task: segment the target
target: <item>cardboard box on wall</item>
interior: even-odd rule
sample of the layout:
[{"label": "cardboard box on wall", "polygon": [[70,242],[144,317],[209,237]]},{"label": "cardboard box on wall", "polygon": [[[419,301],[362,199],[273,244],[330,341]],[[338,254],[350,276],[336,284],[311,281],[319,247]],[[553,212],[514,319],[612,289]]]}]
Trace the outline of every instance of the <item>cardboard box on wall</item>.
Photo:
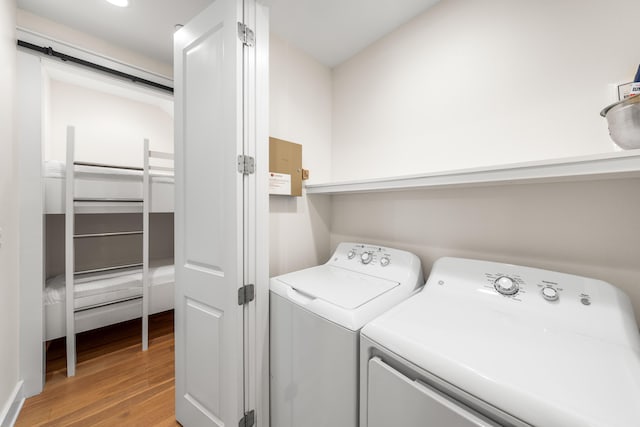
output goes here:
[{"label": "cardboard box on wall", "polygon": [[269,137],[269,156],[270,188],[270,194],[281,195],[298,196],[302,196],[302,145],[275,138]]}]

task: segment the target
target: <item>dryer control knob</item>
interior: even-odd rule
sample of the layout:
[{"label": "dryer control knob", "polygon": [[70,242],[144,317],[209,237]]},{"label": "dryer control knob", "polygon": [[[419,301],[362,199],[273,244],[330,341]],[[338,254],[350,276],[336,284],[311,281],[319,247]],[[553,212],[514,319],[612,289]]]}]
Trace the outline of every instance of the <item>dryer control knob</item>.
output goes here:
[{"label": "dryer control knob", "polygon": [[519,289],[518,284],[511,278],[506,276],[502,276],[495,280],[494,285],[495,289],[502,295],[513,295],[517,293]]},{"label": "dryer control knob", "polygon": [[542,293],[543,298],[548,301],[555,301],[559,299],[559,295],[558,291],[554,288],[549,286],[545,286],[547,287],[543,287],[541,291]]},{"label": "dryer control knob", "polygon": [[369,264],[372,260],[373,257],[371,252],[362,252],[361,256],[360,257],[363,264]]},{"label": "dryer control knob", "polygon": [[381,258],[380,263],[381,266],[384,267],[388,266],[390,263],[390,258],[387,256],[385,256]]},{"label": "dryer control knob", "polygon": [[348,257],[348,259],[353,259],[355,257],[356,253],[354,250],[350,250],[347,255]]}]

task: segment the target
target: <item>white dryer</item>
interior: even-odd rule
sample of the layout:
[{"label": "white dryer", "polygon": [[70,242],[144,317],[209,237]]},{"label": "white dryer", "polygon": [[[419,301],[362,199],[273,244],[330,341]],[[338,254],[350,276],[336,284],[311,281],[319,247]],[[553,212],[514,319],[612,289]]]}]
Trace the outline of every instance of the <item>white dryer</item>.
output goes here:
[{"label": "white dryer", "polygon": [[275,427],[356,427],[358,423],[358,361],[359,331],[366,323],[411,295],[424,284],[420,261],[414,254],[390,248],[354,243],[341,243],[326,264],[272,278],[270,286],[270,371],[271,425]]},{"label": "white dryer", "polygon": [[361,334],[361,427],[418,426],[467,426],[631,427],[640,425],[640,342],[638,328],[629,299],[622,291],[602,281],[526,267],[464,259],[444,258],[437,261],[423,290],[365,326]]}]

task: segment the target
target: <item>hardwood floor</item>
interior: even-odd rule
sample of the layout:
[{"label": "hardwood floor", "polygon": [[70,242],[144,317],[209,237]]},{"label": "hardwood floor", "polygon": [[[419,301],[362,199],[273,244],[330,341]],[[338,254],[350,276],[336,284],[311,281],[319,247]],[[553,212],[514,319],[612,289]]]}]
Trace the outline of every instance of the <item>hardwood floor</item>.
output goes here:
[{"label": "hardwood floor", "polygon": [[43,393],[26,400],[15,426],[180,426],[175,420],[174,352],[173,311],[151,316],[149,322],[149,350],[143,353],[140,346],[141,322],[137,320],[77,335],[78,360],[75,378],[66,378],[65,343],[64,338],[52,342],[47,353],[46,383]]}]

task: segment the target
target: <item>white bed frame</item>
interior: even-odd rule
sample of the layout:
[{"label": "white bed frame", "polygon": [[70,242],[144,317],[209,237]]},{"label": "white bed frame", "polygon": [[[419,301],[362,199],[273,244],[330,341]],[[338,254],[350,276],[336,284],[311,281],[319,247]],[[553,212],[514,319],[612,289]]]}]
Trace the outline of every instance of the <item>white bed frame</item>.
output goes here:
[{"label": "white bed frame", "polygon": [[[46,337],[66,336],[67,376],[74,376],[76,363],[76,333],[142,317],[142,350],[148,350],[148,315],[172,309],[174,305],[174,282],[150,286],[149,273],[149,213],[154,212],[173,212],[173,198],[172,167],[151,165],[151,159],[173,160],[173,154],[149,150],[149,140],[144,140],[144,168],[80,162],[75,160],[75,129],[70,125],[67,129],[67,152],[64,178],[48,181],[46,185],[46,213],[61,213],[60,207],[64,205],[65,223],[65,301],[58,304],[45,305]],[[75,213],[120,213],[124,212],[142,212],[143,257],[142,263],[134,266],[142,267],[142,297],[109,303],[93,308],[76,311],[74,305],[74,291],[75,277],[89,272],[75,271],[75,240],[83,235],[75,235]],[[91,235],[107,238],[132,232],[116,232]],[[116,271],[126,266],[115,266],[90,271]],[[114,170],[124,170],[132,172],[123,175],[107,173]],[[99,172],[87,172],[86,168],[93,168]]]},{"label": "white bed frame", "polygon": [[[79,333],[130,320],[140,318],[142,311],[142,297],[113,304],[110,304],[75,312],[75,332]],[[65,303],[62,301],[58,303],[45,305],[45,341],[66,337],[66,318]],[[148,314],[153,314],[163,312],[174,308],[174,282],[149,286],[148,304],[149,302]]]},{"label": "white bed frame", "polygon": [[[143,184],[144,174],[142,170],[128,170],[127,174],[115,173],[119,169],[104,170],[97,166],[80,166],[76,168],[74,177],[76,198],[90,198],[98,194],[104,197],[136,199],[143,199]],[[165,174],[158,174],[150,173],[149,178],[151,197],[149,207],[151,213],[174,212],[174,189],[173,176]],[[44,180],[45,184],[45,214],[64,214],[66,195],[65,178],[66,174],[51,174],[45,166]],[[123,202],[108,202],[95,201],[91,202],[79,202],[75,204],[76,213],[118,213],[137,212],[141,211],[140,205]],[[155,152],[153,153],[161,155],[166,153]],[[146,184],[144,188],[149,188]]]}]

